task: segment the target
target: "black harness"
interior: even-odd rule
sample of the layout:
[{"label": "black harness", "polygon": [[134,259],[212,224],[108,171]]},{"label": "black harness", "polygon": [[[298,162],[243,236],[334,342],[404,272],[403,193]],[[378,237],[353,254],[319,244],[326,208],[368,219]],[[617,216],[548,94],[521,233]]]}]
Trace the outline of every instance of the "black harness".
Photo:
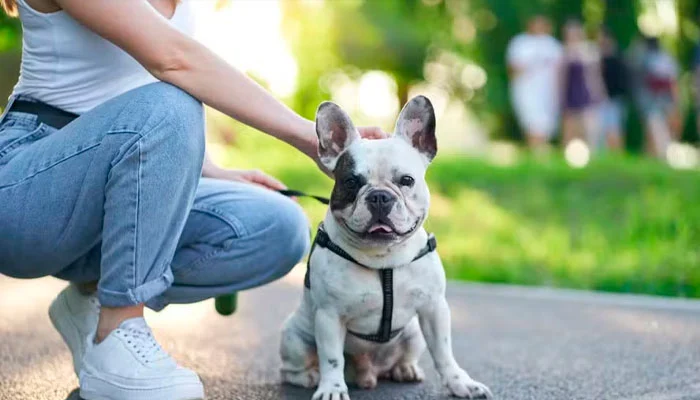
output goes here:
[{"label": "black harness", "polygon": [[[393,303],[394,298],[393,291],[393,268],[386,268],[382,269],[377,269],[381,283],[383,298],[383,303],[382,314],[378,331],[374,334],[364,334],[358,333],[348,330],[349,333],[364,340],[381,343],[386,343],[398,335],[403,328],[392,330]],[[368,269],[373,269],[357,261],[345,251],[331,240],[321,224],[318,229],[309,257],[304,283],[306,288],[310,289],[310,280],[311,256],[316,246],[325,248],[337,255],[355,264]],[[434,251],[437,247],[437,243],[434,235],[430,234],[426,244],[411,262],[415,261]]]}]

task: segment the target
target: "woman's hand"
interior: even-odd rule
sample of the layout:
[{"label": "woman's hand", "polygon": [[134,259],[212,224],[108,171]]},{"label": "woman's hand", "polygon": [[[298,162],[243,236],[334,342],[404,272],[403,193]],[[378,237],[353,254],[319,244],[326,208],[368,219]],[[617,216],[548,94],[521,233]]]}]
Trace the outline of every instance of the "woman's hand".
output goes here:
[{"label": "woman's hand", "polygon": [[285,185],[275,178],[266,174],[259,170],[236,170],[219,167],[209,156],[206,152],[202,172],[203,177],[232,181],[241,182],[257,185],[275,191],[288,189]]},{"label": "woman's hand", "polygon": [[368,139],[383,139],[388,137],[388,134],[379,127],[373,126],[369,127],[361,127],[357,128],[361,136],[362,137]]}]

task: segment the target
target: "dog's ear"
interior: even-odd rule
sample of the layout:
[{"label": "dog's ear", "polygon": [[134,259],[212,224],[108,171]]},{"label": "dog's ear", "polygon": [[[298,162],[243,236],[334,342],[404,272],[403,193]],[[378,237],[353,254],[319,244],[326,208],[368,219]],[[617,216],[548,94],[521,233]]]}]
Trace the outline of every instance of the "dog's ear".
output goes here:
[{"label": "dog's ear", "polygon": [[413,98],[405,105],[400,114],[395,127],[395,135],[404,139],[424,156],[429,163],[435,156],[437,152],[437,143],[435,134],[436,120],[434,110],[430,100],[424,96],[418,96]]},{"label": "dog's ear", "polygon": [[319,140],[319,145],[318,149],[320,160],[325,167],[332,171],[335,169],[337,161],[340,156],[350,145],[353,141],[361,139],[359,133],[353,124],[350,118],[337,104],[330,102],[322,102],[318,108],[316,114],[316,130]]}]

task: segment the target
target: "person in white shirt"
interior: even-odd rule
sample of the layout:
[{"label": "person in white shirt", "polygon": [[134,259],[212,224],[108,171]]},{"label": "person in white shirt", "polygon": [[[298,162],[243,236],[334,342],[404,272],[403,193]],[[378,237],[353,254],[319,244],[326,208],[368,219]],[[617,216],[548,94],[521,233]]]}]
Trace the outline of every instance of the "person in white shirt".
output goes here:
[{"label": "person in white shirt", "polygon": [[544,16],[538,15],[531,18],[528,23],[527,31],[514,37],[508,45],[506,57],[510,78],[510,92],[514,110],[519,123],[526,134],[528,145],[534,150],[539,150],[545,147],[556,131],[559,117],[559,100],[557,85],[559,64],[563,56],[562,46],[551,34],[552,29],[550,21]]}]

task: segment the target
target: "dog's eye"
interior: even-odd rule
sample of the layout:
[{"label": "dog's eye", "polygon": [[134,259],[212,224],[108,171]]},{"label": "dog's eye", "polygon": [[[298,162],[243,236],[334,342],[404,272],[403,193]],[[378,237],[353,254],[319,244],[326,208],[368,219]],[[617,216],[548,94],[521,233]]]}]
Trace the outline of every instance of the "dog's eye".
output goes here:
[{"label": "dog's eye", "polygon": [[358,184],[359,182],[357,178],[353,177],[349,177],[345,179],[344,178],[343,185],[349,188],[355,188]]},{"label": "dog's eye", "polygon": [[399,184],[402,186],[412,187],[413,186],[415,182],[414,178],[408,175],[405,175],[400,178]]}]

